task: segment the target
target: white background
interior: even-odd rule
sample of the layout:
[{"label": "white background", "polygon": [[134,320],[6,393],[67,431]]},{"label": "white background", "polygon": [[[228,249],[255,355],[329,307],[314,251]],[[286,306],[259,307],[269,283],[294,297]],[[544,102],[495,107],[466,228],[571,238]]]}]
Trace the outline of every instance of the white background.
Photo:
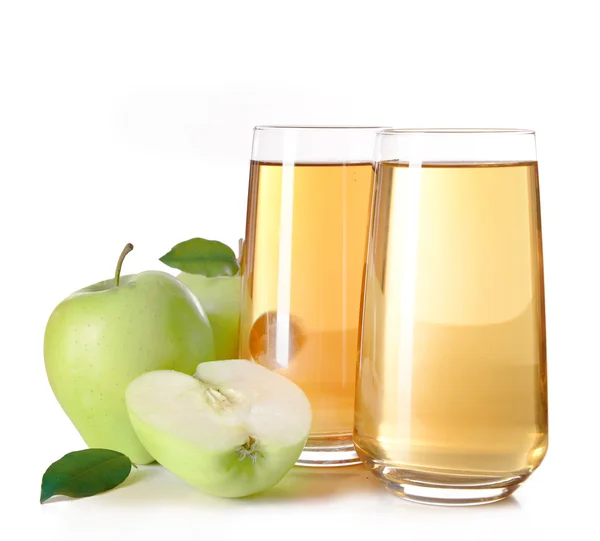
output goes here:
[{"label": "white background", "polygon": [[[542,1],[284,1],[47,1],[5,0],[0,3],[0,135],[1,335],[0,538],[13,540],[36,535],[45,539],[207,539],[367,538],[372,539],[538,539],[550,532],[597,540],[600,340],[598,157],[600,152],[598,61],[600,43],[593,1]],[[546,461],[508,502],[476,508],[444,509],[406,503],[387,493],[360,468],[334,471],[295,470],[272,492],[255,499],[233,501],[210,499],[157,467],[141,470],[118,490],[93,498],[38,505],[39,483],[46,467],[61,456],[84,445],[53,397],[45,377],[42,352],[44,324],[55,305],[75,289],[111,276],[120,248],[129,240],[137,246],[126,262],[126,272],[163,267],[156,259],[177,242],[193,236],[215,237],[233,245],[243,233],[252,125],[272,123],[392,124],[401,127],[516,127],[536,129],[538,136],[546,275],[550,416],[550,449]]]}]

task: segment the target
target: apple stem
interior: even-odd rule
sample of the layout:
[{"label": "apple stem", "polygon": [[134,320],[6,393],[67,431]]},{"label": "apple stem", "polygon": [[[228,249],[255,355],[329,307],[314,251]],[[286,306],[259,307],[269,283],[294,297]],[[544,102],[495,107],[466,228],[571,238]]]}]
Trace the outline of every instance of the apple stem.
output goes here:
[{"label": "apple stem", "polygon": [[118,260],[115,273],[115,286],[119,286],[120,279],[120,275],[123,262],[128,253],[132,251],[134,247],[130,242],[124,248],[121,253]]},{"label": "apple stem", "polygon": [[237,259],[238,265],[241,265],[243,249],[244,241],[241,237],[238,241],[238,257]]}]

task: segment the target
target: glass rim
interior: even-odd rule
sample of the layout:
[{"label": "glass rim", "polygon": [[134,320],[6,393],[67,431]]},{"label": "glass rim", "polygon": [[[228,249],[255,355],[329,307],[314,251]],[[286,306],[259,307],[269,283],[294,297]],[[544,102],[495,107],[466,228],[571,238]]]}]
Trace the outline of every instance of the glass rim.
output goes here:
[{"label": "glass rim", "polygon": [[256,131],[272,131],[295,130],[324,130],[322,131],[331,130],[382,130],[390,127],[387,126],[355,125],[258,125],[253,128]]},{"label": "glass rim", "polygon": [[508,135],[512,134],[517,135],[535,135],[535,130],[515,128],[384,128],[380,130],[379,135],[409,135],[413,134],[436,135],[468,135],[501,134]]}]

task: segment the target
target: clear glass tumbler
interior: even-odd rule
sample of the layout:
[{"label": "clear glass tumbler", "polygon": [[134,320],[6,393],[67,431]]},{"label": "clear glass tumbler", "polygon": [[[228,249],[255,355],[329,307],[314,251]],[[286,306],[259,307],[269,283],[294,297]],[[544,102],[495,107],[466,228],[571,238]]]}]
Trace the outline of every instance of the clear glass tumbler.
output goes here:
[{"label": "clear glass tumbler", "polygon": [[384,483],[390,491],[409,500],[440,505],[471,505],[495,501],[510,495],[539,466],[547,451],[548,433],[544,293],[538,174],[534,132],[522,130],[401,130],[382,130],[377,137],[374,193],[366,275],[361,357],[357,379],[354,442],[360,458]]},{"label": "clear glass tumbler", "polygon": [[374,168],[372,160],[377,127],[266,126],[255,128],[250,173],[246,232],[241,265],[243,304],[240,333],[240,356],[253,360],[290,378],[304,390],[312,406],[313,418],[311,434],[298,465],[331,466],[359,463],[352,441],[356,365],[359,351],[359,323]]}]

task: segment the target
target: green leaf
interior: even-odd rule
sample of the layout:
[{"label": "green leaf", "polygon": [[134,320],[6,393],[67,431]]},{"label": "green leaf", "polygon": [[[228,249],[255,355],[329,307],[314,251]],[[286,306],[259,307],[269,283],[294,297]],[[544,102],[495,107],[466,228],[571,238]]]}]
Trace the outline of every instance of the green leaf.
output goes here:
[{"label": "green leaf", "polygon": [[132,463],[128,457],[119,452],[105,449],[87,449],[69,453],[54,463],[47,469],[42,478],[40,504],[57,494],[76,498],[86,497],[110,490],[121,484],[128,476],[131,470]]},{"label": "green leaf", "polygon": [[175,245],[169,252],[161,257],[160,261],[169,266],[191,274],[200,274],[208,277],[223,276],[233,276],[239,272],[239,266],[235,254],[231,248],[221,242],[199,238],[193,238]]}]

